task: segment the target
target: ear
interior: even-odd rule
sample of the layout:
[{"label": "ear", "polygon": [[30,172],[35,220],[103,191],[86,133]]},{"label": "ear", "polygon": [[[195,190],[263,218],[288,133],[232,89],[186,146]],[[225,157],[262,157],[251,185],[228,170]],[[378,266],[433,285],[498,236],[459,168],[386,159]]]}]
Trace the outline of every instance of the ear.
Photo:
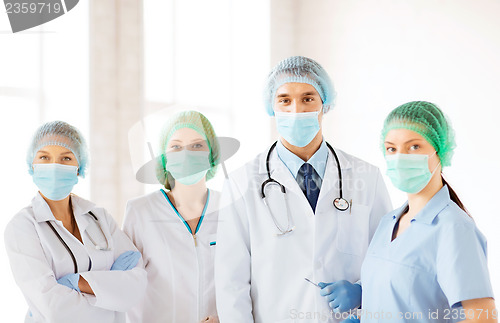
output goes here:
[{"label": "ear", "polygon": [[319,124],[321,130],[322,128],[323,115],[324,116],[323,108],[322,108],[319,113],[318,116],[318,120]]}]

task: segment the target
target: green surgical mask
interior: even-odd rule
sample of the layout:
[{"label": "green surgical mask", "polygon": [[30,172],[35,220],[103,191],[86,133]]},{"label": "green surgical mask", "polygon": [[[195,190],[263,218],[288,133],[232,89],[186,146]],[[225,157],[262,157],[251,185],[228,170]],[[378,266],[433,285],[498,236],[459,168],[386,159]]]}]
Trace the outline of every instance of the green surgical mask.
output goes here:
[{"label": "green surgical mask", "polygon": [[209,151],[192,151],[185,149],[184,150],[166,153],[166,158],[167,160],[165,168],[172,176],[175,180],[185,185],[192,185],[198,182],[207,175],[206,174],[211,167],[209,160]]},{"label": "green surgical mask", "polygon": [[410,194],[414,194],[419,192],[427,186],[438,167],[440,163],[439,163],[431,174],[429,170],[428,161],[429,157],[435,156],[436,152],[430,156],[423,154],[402,154],[386,155],[385,157],[387,164],[387,170],[386,174],[391,180],[394,186],[400,190]]}]

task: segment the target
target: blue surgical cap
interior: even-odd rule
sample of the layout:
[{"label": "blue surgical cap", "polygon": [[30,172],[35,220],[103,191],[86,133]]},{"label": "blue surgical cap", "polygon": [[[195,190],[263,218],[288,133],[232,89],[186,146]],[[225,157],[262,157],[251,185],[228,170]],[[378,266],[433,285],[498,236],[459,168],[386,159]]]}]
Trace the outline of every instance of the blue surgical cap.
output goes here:
[{"label": "blue surgical cap", "polygon": [[76,158],[79,166],[78,171],[79,176],[84,177],[88,162],[88,151],[85,140],[79,130],[73,126],[63,121],[52,121],[44,124],[37,129],[32,139],[31,144],[28,150],[26,161],[28,165],[28,170],[31,175],[33,175],[33,161],[36,154],[40,149],[46,146],[57,145],[65,148],[71,151]]},{"label": "blue surgical cap", "polygon": [[320,64],[309,58],[301,56],[293,56],[281,61],[273,68],[268,77],[264,93],[265,104],[267,112],[270,116],[274,116],[273,106],[276,93],[279,87],[286,83],[304,83],[309,84],[314,87],[322,99],[323,107],[323,113],[327,112],[333,107],[334,103],[335,94],[332,83],[327,73]]}]

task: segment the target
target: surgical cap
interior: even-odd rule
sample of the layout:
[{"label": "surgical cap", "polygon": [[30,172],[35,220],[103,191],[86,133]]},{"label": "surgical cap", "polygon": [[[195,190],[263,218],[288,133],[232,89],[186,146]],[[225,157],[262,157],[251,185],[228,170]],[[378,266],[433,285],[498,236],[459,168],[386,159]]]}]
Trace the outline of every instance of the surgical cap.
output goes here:
[{"label": "surgical cap", "polygon": [[388,132],[394,129],[407,129],[416,132],[426,139],[435,149],[443,167],[451,165],[451,161],[456,145],[454,132],[448,119],[438,107],[432,103],[424,101],[414,101],[401,105],[392,111],[385,120],[382,132],[381,141],[382,149],[385,155],[384,142]]},{"label": "surgical cap", "polygon": [[42,148],[46,146],[57,145],[65,148],[71,151],[76,158],[79,166],[78,171],[79,176],[84,177],[88,162],[88,151],[85,140],[79,130],[73,126],[63,121],[52,121],[44,124],[37,129],[32,139],[31,144],[28,150],[26,159],[29,173],[33,176],[33,161],[37,152]]},{"label": "surgical cap", "polygon": [[182,128],[189,128],[194,130],[204,137],[209,147],[209,161],[211,166],[206,175],[206,181],[214,177],[216,173],[218,164],[220,157],[220,150],[218,141],[214,130],[208,119],[202,114],[196,111],[184,111],[176,114],[169,119],[163,127],[160,137],[159,151],[161,152],[161,158],[158,158],[158,162],[156,166],[156,174],[157,178],[161,184],[164,184],[167,189],[171,189],[172,185],[171,184],[174,179],[166,169],[167,158],[166,155],[166,150],[168,143],[175,132]]},{"label": "surgical cap", "polygon": [[284,83],[304,83],[309,84],[314,87],[322,99],[323,107],[323,113],[327,112],[333,107],[335,94],[331,81],[326,71],[315,61],[309,58],[301,56],[293,56],[281,61],[273,68],[268,77],[264,93],[264,99],[267,112],[270,116],[274,116],[273,106],[276,92]]}]

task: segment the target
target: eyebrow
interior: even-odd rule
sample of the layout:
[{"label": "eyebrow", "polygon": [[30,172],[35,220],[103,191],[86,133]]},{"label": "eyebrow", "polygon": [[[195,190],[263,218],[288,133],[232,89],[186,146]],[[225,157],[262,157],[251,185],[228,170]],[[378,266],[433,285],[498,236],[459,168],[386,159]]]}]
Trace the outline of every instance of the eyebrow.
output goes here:
[{"label": "eyebrow", "polygon": [[[309,91],[310,92],[306,92],[302,94],[302,96],[317,95],[315,92]],[[286,93],[281,93],[283,94],[279,94],[276,96],[277,98],[290,96],[290,94]]]},{"label": "eyebrow", "polygon": [[[402,144],[407,144],[413,141],[420,141],[423,139],[416,138],[415,139],[411,139],[407,141],[404,143]],[[394,145],[394,143],[387,141],[384,142],[390,144]]]},{"label": "eyebrow", "polygon": [[[43,150],[39,150],[39,151],[36,152],[39,153],[49,154],[49,152]],[[66,152],[61,153],[61,155],[68,154],[74,154],[70,151]]]}]

